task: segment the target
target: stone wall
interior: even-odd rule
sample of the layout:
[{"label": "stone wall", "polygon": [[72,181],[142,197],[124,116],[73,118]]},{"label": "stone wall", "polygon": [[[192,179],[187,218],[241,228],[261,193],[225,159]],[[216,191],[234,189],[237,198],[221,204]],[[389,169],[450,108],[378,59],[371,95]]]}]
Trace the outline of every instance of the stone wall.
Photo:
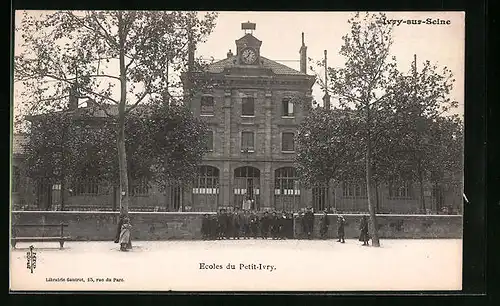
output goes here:
[{"label": "stone wall", "polygon": [[[66,212],[14,211],[12,215],[12,224],[55,224],[66,223],[65,233],[75,240],[113,240],[116,233],[118,213],[112,212]],[[462,238],[462,216],[434,215],[379,215],[378,219],[379,225],[379,234],[381,238]],[[174,212],[158,212],[154,213],[136,212],[131,212],[130,217],[133,227],[132,236],[134,240],[201,239],[200,227],[203,214],[198,213]],[[50,236],[59,234],[60,228],[17,228],[15,235],[20,236]],[[344,215],[347,223],[345,227],[346,238],[356,238],[359,234],[359,228],[360,215]],[[328,238],[336,238],[337,215],[329,215],[330,223]],[[319,225],[321,214],[316,214],[315,219],[314,231],[317,238],[319,235]],[[296,238],[301,236],[301,227],[298,223],[294,225]]]},{"label": "stone wall", "polygon": [[[447,238],[460,239],[463,231],[462,216],[458,215],[378,215],[377,218],[379,238],[397,239],[399,238],[408,239]],[[359,238],[359,228],[361,217],[359,214],[343,214],[346,221],[345,230],[345,239]],[[330,221],[330,225],[327,234],[328,238],[337,238],[337,215],[327,215]],[[319,238],[321,214],[315,214],[314,235]],[[302,227],[299,222],[295,222],[295,236],[300,238],[303,234]],[[370,233],[371,231],[371,223],[370,225]]]},{"label": "stone wall", "polygon": [[[22,212],[12,212],[12,224],[59,224],[62,222],[69,225],[64,229],[65,233],[75,240],[114,240],[117,230],[118,213],[112,212],[51,212],[24,211]],[[200,231],[202,214],[192,213],[179,213],[175,212],[163,213],[152,213],[132,212],[128,214],[133,225],[132,240],[158,240],[181,239],[196,239],[201,237]],[[16,230],[16,236],[51,236],[56,235],[60,232],[60,228],[41,228],[20,228]]]}]

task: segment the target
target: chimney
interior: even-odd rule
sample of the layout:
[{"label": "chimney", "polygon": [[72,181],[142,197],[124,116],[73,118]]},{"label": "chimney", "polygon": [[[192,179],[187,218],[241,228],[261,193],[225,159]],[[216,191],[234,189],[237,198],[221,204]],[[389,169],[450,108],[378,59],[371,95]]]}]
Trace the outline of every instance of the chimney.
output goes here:
[{"label": "chimney", "polygon": [[233,54],[230,48],[229,51],[227,54],[227,58],[229,58],[233,57]]},{"label": "chimney", "polygon": [[69,101],[68,106],[69,110],[74,110],[78,109],[78,91],[76,87],[76,85],[72,85],[70,89],[69,90]]},{"label": "chimney", "polygon": [[307,74],[307,48],[305,45],[304,38],[304,34],[302,31],[302,44],[299,52],[300,56],[300,72],[306,74]]}]

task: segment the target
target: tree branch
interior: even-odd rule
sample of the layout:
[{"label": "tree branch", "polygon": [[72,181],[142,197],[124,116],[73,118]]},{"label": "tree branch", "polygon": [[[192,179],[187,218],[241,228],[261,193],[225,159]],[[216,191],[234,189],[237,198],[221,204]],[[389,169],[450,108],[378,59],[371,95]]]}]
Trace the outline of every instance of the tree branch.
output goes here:
[{"label": "tree branch", "polygon": [[[92,15],[92,17],[98,26],[104,33],[104,37],[113,44],[117,47],[118,47],[118,44],[114,39],[107,31],[102,25],[99,21],[94,12]],[[99,34],[101,33],[99,32],[98,32]]]},{"label": "tree branch", "polygon": [[133,109],[137,107],[140,102],[150,93],[149,91],[149,87],[151,83],[152,82],[149,82],[145,89],[143,93],[134,104],[133,104],[128,108],[125,110],[125,114],[126,114],[130,113]]},{"label": "tree branch", "polygon": [[91,27],[90,27],[80,20],[81,19],[74,15],[70,12],[66,12],[66,15],[70,17],[77,22],[82,26],[87,29],[97,34],[105,39],[110,47],[118,47],[118,45],[112,38],[107,36],[96,29]]}]

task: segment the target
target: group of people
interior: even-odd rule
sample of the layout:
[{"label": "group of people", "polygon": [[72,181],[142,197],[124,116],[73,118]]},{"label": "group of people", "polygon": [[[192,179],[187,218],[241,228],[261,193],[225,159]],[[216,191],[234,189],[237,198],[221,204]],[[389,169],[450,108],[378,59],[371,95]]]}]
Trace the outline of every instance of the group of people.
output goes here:
[{"label": "group of people", "polygon": [[[242,239],[259,238],[266,239],[270,238],[275,239],[279,239],[294,238],[294,219],[293,214],[283,211],[279,213],[277,211],[258,213],[254,210],[242,209],[236,209],[232,212],[222,208],[216,215],[210,215],[206,214],[203,216],[201,230],[202,235],[204,240],[229,239]],[[132,226],[128,217],[122,215],[119,220],[116,234],[114,242],[120,244],[120,251],[127,251],[132,248],[131,237],[131,230]],[[295,226],[300,226],[301,232],[297,238],[302,239],[311,239],[313,235],[314,223],[314,214],[312,208],[308,208],[305,212],[298,212],[295,222]],[[363,214],[359,228],[360,232],[359,241],[363,241],[363,246],[368,246],[371,238],[369,234],[369,229],[367,216]],[[338,215],[337,224],[337,234],[338,242],[345,243],[345,230],[346,220],[342,215]],[[320,220],[320,238],[326,239],[330,222],[326,210]]]},{"label": "group of people", "polygon": [[207,240],[224,239],[242,239],[259,238],[266,239],[270,238],[275,239],[280,239],[293,238],[293,214],[291,213],[274,211],[270,212],[258,213],[253,210],[237,208],[231,212],[225,209],[220,209],[216,215],[204,215],[202,221],[201,231],[203,239]]},{"label": "group of people", "polygon": [[[314,213],[311,207],[297,213],[294,221],[294,214],[283,211],[259,212],[252,210],[235,208],[232,212],[222,208],[214,215],[203,214],[201,229],[201,233],[204,240],[230,239],[248,239],[253,238],[270,239],[285,239],[289,238],[308,239],[312,239],[314,235]],[[359,229],[360,233],[359,240],[366,246],[371,237],[368,232],[368,220],[366,216],[362,216]],[[330,219],[324,210],[319,223],[319,233],[321,239],[326,239],[330,223]],[[337,220],[337,241],[341,243],[345,243],[345,229],[346,221],[343,215],[338,215]]]},{"label": "group of people", "polygon": [[[369,231],[368,219],[366,215],[363,215],[361,219],[359,228],[360,232],[359,241],[363,242],[362,246],[368,246],[371,238]],[[337,220],[337,238],[338,238],[337,242],[345,243],[345,229],[346,221],[343,215],[338,215]],[[329,224],[329,220],[326,211],[321,218],[320,223],[320,234],[321,238],[325,239],[328,231]]]}]

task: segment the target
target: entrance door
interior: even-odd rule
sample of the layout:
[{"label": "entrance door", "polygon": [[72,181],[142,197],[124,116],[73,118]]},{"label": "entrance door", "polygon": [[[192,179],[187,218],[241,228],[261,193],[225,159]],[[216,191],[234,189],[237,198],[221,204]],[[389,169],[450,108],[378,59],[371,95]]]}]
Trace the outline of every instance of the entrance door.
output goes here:
[{"label": "entrance door", "polygon": [[243,204],[243,201],[249,199],[253,200],[253,207],[250,208],[257,210],[260,209],[260,170],[254,167],[248,166],[243,166],[245,167],[240,167],[234,170],[234,187],[233,185],[234,198],[232,206],[242,208]]}]

